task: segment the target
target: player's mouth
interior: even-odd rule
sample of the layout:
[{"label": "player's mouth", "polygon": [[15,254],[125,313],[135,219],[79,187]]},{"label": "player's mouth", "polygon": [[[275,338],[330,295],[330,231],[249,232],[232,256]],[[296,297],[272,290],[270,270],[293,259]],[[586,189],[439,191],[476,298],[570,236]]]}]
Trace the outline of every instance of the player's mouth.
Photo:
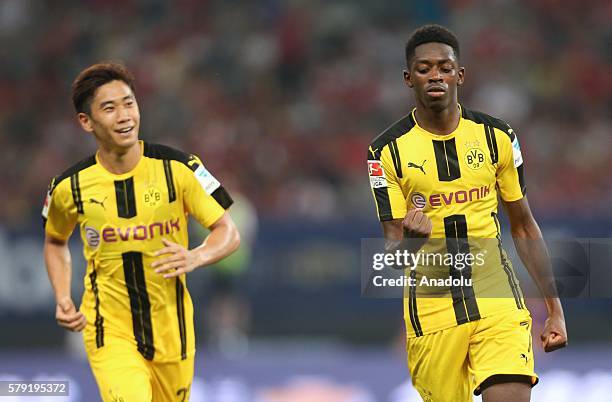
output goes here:
[{"label": "player's mouth", "polygon": [[446,88],[442,86],[438,85],[433,85],[429,87],[428,87],[426,91],[427,94],[432,97],[439,97],[443,96],[446,92]]},{"label": "player's mouth", "polygon": [[115,132],[123,136],[127,136],[131,134],[133,132],[134,128],[134,126],[124,128],[115,130]]}]

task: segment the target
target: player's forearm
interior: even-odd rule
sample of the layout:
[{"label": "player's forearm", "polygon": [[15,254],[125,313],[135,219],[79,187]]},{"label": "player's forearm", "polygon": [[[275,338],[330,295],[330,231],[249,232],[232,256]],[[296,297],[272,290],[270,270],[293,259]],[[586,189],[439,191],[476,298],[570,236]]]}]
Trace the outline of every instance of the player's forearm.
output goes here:
[{"label": "player's forearm", "polygon": [[540,292],[544,297],[549,314],[557,313],[563,314],[562,306],[559,299],[556,287],[549,254],[540,230],[536,222],[532,221],[512,229],[512,234],[515,245],[520,258],[535,282]]},{"label": "player's forearm", "polygon": [[206,237],[201,245],[194,249],[198,254],[199,267],[212,264],[232,254],[240,245],[240,236],[238,231],[233,224],[225,224],[220,226],[212,228],[211,233]]},{"label": "player's forearm", "polygon": [[404,232],[402,226],[402,219],[397,219],[395,220],[382,222],[383,233],[385,240],[385,252],[391,253],[401,248],[401,244],[404,237]]},{"label": "player's forearm", "polygon": [[47,272],[55,294],[56,302],[66,298],[71,298],[71,257],[67,242],[62,242],[47,238],[44,245],[44,256]]}]

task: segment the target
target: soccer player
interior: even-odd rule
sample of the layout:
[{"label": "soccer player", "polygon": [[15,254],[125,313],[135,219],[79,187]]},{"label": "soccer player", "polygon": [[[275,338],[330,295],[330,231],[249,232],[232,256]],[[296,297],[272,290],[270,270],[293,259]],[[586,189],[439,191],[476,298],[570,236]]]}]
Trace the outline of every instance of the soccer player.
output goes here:
[{"label": "soccer player", "polygon": [[[454,255],[468,252],[473,239],[491,239],[495,246],[486,256],[484,267],[476,267],[473,260],[468,267],[445,266],[446,276],[455,279],[473,279],[471,283],[448,286],[446,297],[418,297],[418,282],[408,288],[408,297],[403,298],[407,333],[408,364],[413,384],[425,401],[444,402],[472,401],[471,393],[482,394],[485,402],[522,402],[530,400],[531,389],[538,381],[534,368],[531,334],[531,319],[512,267],[502,246],[497,212],[499,195],[507,213],[518,254],[544,296],[549,315],[541,335],[542,344],[546,352],[565,346],[567,341],[563,310],[552,283],[552,271],[548,255],[540,230],[531,213],[525,193],[523,161],[517,137],[508,124],[497,118],[466,108],[457,101],[457,88],[464,83],[465,69],[459,65],[459,46],[457,38],[447,29],[438,25],[427,25],[415,30],[405,46],[407,68],[404,72],[405,84],[414,91],[416,108],[373,140],[368,152],[370,182],[388,248],[393,249],[405,238],[410,238],[412,252],[425,248],[437,238]],[[417,279],[427,274],[417,263],[410,275]]]},{"label": "soccer player", "polygon": [[[140,116],[131,73],[120,64],[94,64],[80,73],[72,85],[72,99],[81,128],[94,135],[98,148],[96,153],[69,168],[52,180],[43,209],[45,229],[44,257],[56,300],[56,319],[59,325],[71,331],[83,331],[86,352],[103,401],[188,401],[193,376],[195,345],[192,302],[186,287],[186,274],[199,267],[209,265],[231,254],[240,244],[239,234],[227,210],[233,200],[197,157],[166,146],[144,142],[138,139]],[[78,222],[88,268],[84,280],[85,289],[80,308],[76,308],[70,292],[71,266],[68,239]],[[189,213],[211,232],[200,246],[188,250],[187,217]]]}]

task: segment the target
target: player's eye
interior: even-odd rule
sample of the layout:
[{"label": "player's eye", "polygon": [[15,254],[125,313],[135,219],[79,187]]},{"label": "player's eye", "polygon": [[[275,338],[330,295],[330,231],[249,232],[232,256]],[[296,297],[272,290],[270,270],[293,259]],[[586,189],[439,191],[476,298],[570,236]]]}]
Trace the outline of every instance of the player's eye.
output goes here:
[{"label": "player's eye", "polygon": [[103,110],[106,112],[110,112],[114,111],[114,107],[108,106],[109,107],[105,107]]},{"label": "player's eye", "polygon": [[125,102],[125,105],[129,107],[133,106],[134,102],[131,100],[129,100]]}]

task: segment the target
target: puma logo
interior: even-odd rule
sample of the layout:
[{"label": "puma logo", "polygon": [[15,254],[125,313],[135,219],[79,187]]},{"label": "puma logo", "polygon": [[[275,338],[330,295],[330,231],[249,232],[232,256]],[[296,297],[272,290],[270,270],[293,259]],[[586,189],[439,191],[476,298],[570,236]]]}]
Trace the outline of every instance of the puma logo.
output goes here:
[{"label": "puma logo", "polygon": [[526,355],[522,353],[520,354],[520,358],[521,358],[525,360],[525,364],[529,363],[528,362],[528,358],[527,355]]},{"label": "puma logo", "polygon": [[376,152],[380,149],[378,148],[373,149],[370,145],[369,150],[369,151],[371,155],[375,160],[376,158]]},{"label": "puma logo", "polygon": [[185,402],[189,391],[189,387],[185,388],[181,388],[177,391],[176,395],[180,397],[180,401],[183,402]]},{"label": "puma logo", "polygon": [[412,162],[408,162],[407,168],[415,168],[421,170],[425,176],[426,173],[424,169],[424,165],[426,161],[425,159],[420,166]]},{"label": "puma logo", "polygon": [[102,201],[99,201],[93,198],[90,198],[88,201],[89,203],[101,205],[104,210],[105,210],[105,206],[104,204],[106,200],[109,197],[105,197]]},{"label": "puma logo", "polygon": [[112,388],[108,390],[111,398],[111,402],[124,402],[124,398],[122,396],[116,395],[113,392]]}]

